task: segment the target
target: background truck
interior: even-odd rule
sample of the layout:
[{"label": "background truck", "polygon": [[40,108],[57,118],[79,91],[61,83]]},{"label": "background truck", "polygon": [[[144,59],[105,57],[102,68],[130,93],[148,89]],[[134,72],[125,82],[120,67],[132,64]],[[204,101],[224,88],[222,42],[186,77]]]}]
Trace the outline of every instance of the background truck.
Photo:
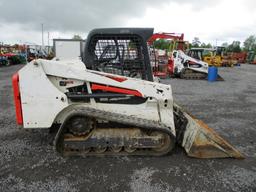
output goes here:
[{"label": "background truck", "polygon": [[53,39],[53,44],[54,58],[58,60],[81,60],[82,56],[83,58],[83,53],[85,44],[85,40],[69,39]]}]

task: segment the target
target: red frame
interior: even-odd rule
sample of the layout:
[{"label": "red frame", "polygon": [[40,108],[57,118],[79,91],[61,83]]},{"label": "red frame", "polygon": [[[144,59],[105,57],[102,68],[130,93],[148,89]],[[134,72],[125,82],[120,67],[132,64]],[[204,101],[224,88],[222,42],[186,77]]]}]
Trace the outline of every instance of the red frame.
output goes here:
[{"label": "red frame", "polygon": [[[155,40],[160,39],[172,39],[178,42],[178,46],[177,49],[179,50],[183,50],[184,52],[184,48],[183,44],[185,43],[184,38],[184,33],[156,33],[152,35],[147,41],[149,45],[152,45]],[[170,76],[173,75],[174,71],[174,62],[172,56],[170,56],[168,60],[167,67],[167,72],[153,71],[155,77],[156,76],[164,78],[167,78],[169,73]]]},{"label": "red frame", "polygon": [[123,94],[132,95],[140,97],[142,97],[142,95],[139,91],[135,90],[128,89],[115,87],[111,86],[96,84],[92,84],[91,87],[92,90],[101,90],[109,92],[121,93]]},{"label": "red frame", "polygon": [[104,76],[119,82],[122,82],[127,80],[128,79],[124,77],[120,77],[108,75],[104,75]]},{"label": "red frame", "polygon": [[19,85],[19,77],[18,73],[15,73],[12,77],[13,92],[14,96],[14,100],[16,112],[16,120],[17,124],[22,125],[23,125],[23,121],[22,110],[20,94]]}]

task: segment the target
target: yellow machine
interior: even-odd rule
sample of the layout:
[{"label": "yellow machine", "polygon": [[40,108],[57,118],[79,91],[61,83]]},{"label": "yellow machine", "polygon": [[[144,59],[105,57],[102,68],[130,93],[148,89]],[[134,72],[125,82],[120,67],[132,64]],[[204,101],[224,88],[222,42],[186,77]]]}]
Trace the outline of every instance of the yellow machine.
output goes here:
[{"label": "yellow machine", "polygon": [[218,67],[222,66],[222,57],[221,55],[217,55],[216,49],[208,48],[191,48],[188,53],[188,55],[192,57],[203,61],[208,63],[209,66],[214,66]]},{"label": "yellow machine", "polygon": [[188,53],[188,55],[195,58],[203,61],[208,63],[210,65],[208,66],[223,67],[221,66],[228,67],[233,67],[235,63],[236,65],[236,60],[232,60],[231,56],[224,54],[225,52],[225,47],[218,47],[214,48],[191,48]]}]

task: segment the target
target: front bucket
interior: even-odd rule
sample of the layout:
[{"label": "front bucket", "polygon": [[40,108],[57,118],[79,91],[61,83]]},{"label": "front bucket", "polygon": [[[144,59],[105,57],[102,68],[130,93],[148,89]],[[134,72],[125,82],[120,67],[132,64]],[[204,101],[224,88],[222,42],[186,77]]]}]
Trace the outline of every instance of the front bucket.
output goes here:
[{"label": "front bucket", "polygon": [[[242,154],[216,133],[213,129],[209,128],[205,123],[195,118],[191,115],[184,111],[178,106],[174,106],[176,112],[179,111],[179,116],[183,116],[182,118],[186,120],[185,123],[187,124],[184,127],[181,135],[182,135],[180,144],[182,145],[189,156],[199,158],[236,158],[240,159],[244,158]],[[179,126],[175,129],[179,132]]]}]

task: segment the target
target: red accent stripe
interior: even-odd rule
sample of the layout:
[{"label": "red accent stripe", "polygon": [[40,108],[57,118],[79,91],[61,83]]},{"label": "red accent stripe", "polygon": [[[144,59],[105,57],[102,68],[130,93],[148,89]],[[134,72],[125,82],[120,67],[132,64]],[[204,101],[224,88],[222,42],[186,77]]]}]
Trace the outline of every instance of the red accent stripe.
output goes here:
[{"label": "red accent stripe", "polygon": [[92,84],[91,89],[94,90],[101,90],[109,92],[121,93],[123,94],[132,95],[140,97],[142,97],[142,95],[139,91],[135,90],[121,88],[110,86],[96,84]]},{"label": "red accent stripe", "polygon": [[119,77],[107,75],[105,76],[107,77],[114,80],[119,82],[123,82],[124,81],[128,79],[123,77]]},{"label": "red accent stripe", "polygon": [[98,73],[95,71],[92,72],[92,73],[106,77],[119,82],[122,82],[127,80],[127,78],[123,77],[119,77],[111,75],[109,75]]},{"label": "red accent stripe", "polygon": [[19,77],[18,73],[15,73],[12,77],[13,90],[14,96],[14,100],[16,112],[16,120],[17,124],[22,125],[23,123],[22,111],[20,95],[19,84]]}]

